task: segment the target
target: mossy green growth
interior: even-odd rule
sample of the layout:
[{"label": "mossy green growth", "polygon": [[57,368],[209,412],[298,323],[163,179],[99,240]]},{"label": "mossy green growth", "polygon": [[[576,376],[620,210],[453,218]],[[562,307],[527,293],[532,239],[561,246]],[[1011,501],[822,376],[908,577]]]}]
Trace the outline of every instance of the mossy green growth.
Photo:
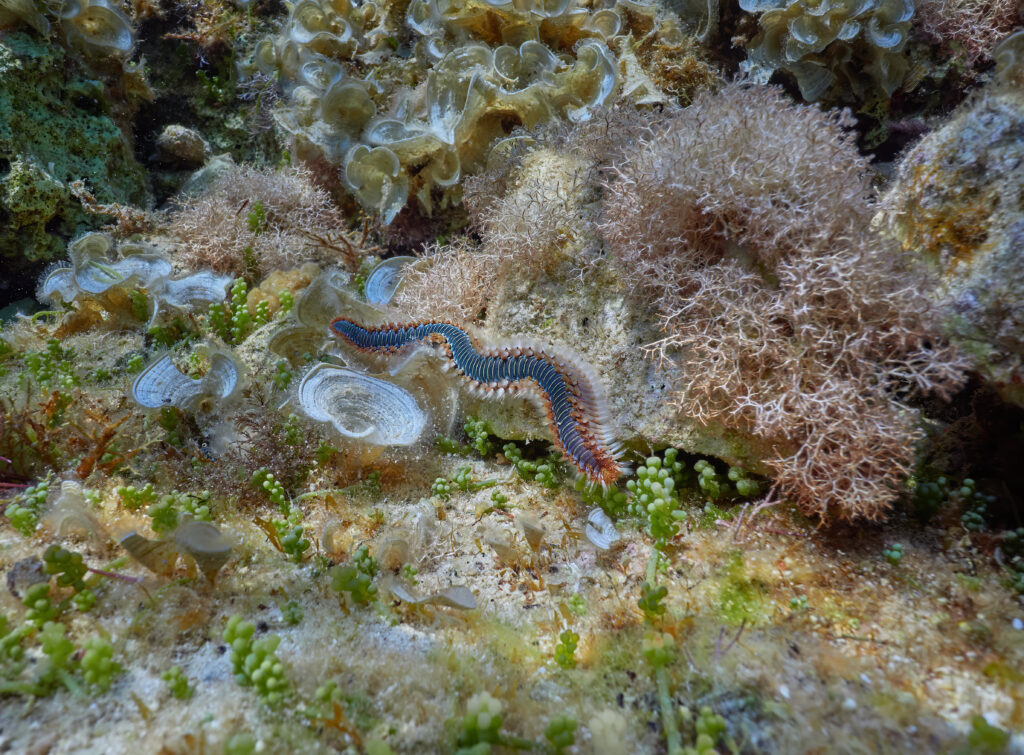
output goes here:
[{"label": "mossy green growth", "polygon": [[274,653],[282,638],[276,635],[269,635],[258,640],[253,640],[255,628],[251,622],[244,622],[239,614],[229,618],[223,634],[224,641],[230,645],[233,672],[238,683],[243,686],[252,686],[267,703],[272,705],[279,704],[290,694],[290,687],[284,673],[284,666]]},{"label": "mossy green growth", "polygon": [[888,562],[894,566],[898,566],[901,561],[904,554],[904,546],[900,543],[895,543],[883,550],[883,556]]},{"label": "mossy green growth", "polygon": [[523,458],[523,451],[515,443],[509,442],[503,446],[503,453],[506,458],[515,468],[520,477],[525,480],[535,482],[545,488],[554,489],[559,486],[561,477],[561,467],[560,458],[553,454],[544,459],[533,461]]},{"label": "mossy green growth", "polygon": [[354,554],[350,563],[333,567],[329,572],[332,581],[331,588],[337,592],[349,594],[353,602],[360,605],[366,605],[377,598],[378,587],[372,581],[380,569],[377,560],[370,556],[367,546],[363,545],[358,548]]},{"label": "mossy green growth", "polygon": [[489,748],[482,750],[471,749],[483,745],[499,744],[501,738],[500,730],[503,719],[502,715],[503,707],[501,702],[483,690],[475,694],[468,700],[466,712],[461,721],[461,727],[456,744],[461,750],[471,752],[490,752]]},{"label": "mossy green growth", "polygon": [[72,600],[78,609],[84,612],[90,610],[96,601],[96,595],[86,584],[84,579],[88,571],[81,554],[69,551],[59,545],[50,545],[43,556],[45,574],[57,575],[57,587],[70,587],[75,594]]},{"label": "mossy green growth", "polygon": [[49,493],[50,483],[48,479],[22,491],[5,509],[5,515],[16,530],[25,537],[31,537],[37,529],[41,510],[45,504]]},{"label": "mossy green growth", "polygon": [[27,608],[26,620],[40,627],[56,618],[59,612],[58,606],[54,604],[50,597],[50,586],[48,581],[36,583],[27,588],[22,599],[24,604]]},{"label": "mossy green growth", "polygon": [[294,373],[286,359],[280,359],[275,366],[275,372],[271,379],[277,389],[283,391],[287,389],[294,377]]},{"label": "mossy green growth", "polygon": [[628,500],[628,496],[616,486],[604,486],[596,484],[583,477],[578,477],[574,485],[575,489],[585,503],[599,506],[609,517],[618,518],[626,513]]},{"label": "mossy green growth", "polygon": [[0,164],[7,167],[0,171],[0,257],[15,269],[63,256],[67,240],[110,221],[106,216],[87,214],[70,190],[70,182],[82,179],[99,202],[144,205],[148,199],[144,171],[134,158],[129,140],[108,113],[111,107],[101,82],[91,79],[79,63],[65,54],[62,48],[29,32],[17,31],[0,38]]},{"label": "mossy green growth", "polygon": [[291,509],[284,486],[268,469],[261,467],[254,472],[251,479],[254,486],[258,489],[262,490],[274,505],[284,514],[289,514]]},{"label": "mossy green growth", "polygon": [[[684,748],[685,755],[712,755],[717,752],[716,746],[720,739],[726,735],[726,723],[723,717],[714,713],[710,707],[704,705],[699,712],[695,724],[696,736],[694,746]],[[733,746],[729,751],[737,751],[733,742]]]},{"label": "mossy green growth", "polygon": [[86,682],[104,692],[109,690],[114,676],[123,670],[120,664],[113,660],[113,648],[107,640],[98,637],[91,638],[84,643],[81,664],[83,675]]},{"label": "mossy green growth", "polygon": [[628,507],[630,513],[647,522],[649,534],[655,542],[655,547],[661,549],[678,533],[679,524],[687,515],[680,507],[678,492],[684,473],[682,463],[677,460],[677,450],[669,447],[664,454],[664,459],[654,456],[647,458],[645,463],[638,466],[635,479],[628,480],[627,485],[630,495]]},{"label": "mossy green growth", "polygon": [[997,727],[989,725],[981,715],[977,715],[972,718],[971,724],[971,730],[968,737],[969,752],[975,755],[995,755],[1006,751],[1010,741],[1010,733]]},{"label": "mossy green growth", "polygon": [[305,552],[310,548],[311,543],[305,536],[305,528],[302,524],[302,512],[297,508],[293,507],[288,513],[287,518],[283,520],[274,520],[273,524],[280,540],[282,550],[292,562],[298,564],[303,560]]},{"label": "mossy green growth", "polygon": [[140,489],[133,485],[125,486],[119,486],[115,491],[125,508],[131,510],[137,510],[156,501],[157,497],[154,487],[152,483],[147,483],[144,487]]},{"label": "mossy green growth", "polygon": [[490,441],[491,430],[485,421],[472,416],[469,416],[464,424],[464,430],[469,438],[473,441],[473,445],[480,456],[483,457],[489,456],[494,450],[494,444]]},{"label": "mossy green growth", "polygon": [[575,733],[577,726],[577,720],[565,715],[556,715],[549,723],[545,730],[545,738],[549,745],[549,751],[554,755],[560,755],[565,752],[565,749],[575,744]]},{"label": "mossy green growth", "polygon": [[47,341],[47,350],[38,352],[30,351],[25,353],[24,360],[26,371],[19,374],[19,384],[23,384],[29,374],[40,387],[69,389],[80,382],[74,370],[74,362],[75,354],[73,349],[65,349],[57,338],[52,338]]},{"label": "mossy green growth", "polygon": [[718,601],[719,611],[724,621],[735,625],[757,623],[761,618],[763,606],[763,598],[760,586],[747,576],[742,550],[736,549],[729,556],[726,566],[726,575],[719,592]]},{"label": "mossy green growth", "polygon": [[665,585],[657,586],[648,581],[642,583],[641,590],[642,594],[638,601],[638,606],[644,614],[647,621],[654,624],[657,620],[666,613],[666,607],[663,602],[668,594],[668,589]]},{"label": "mossy green growth", "polygon": [[194,519],[201,521],[211,521],[212,517],[209,504],[210,494],[207,490],[196,494],[173,491],[160,497],[158,501],[149,507],[148,513],[152,520],[152,529],[159,534],[166,534],[171,532],[179,525],[182,514],[188,514]]},{"label": "mossy green growth", "polygon": [[554,657],[557,664],[564,669],[572,669],[576,667],[577,662],[574,654],[580,638],[578,633],[568,630],[564,630],[559,636],[559,643],[555,645]]},{"label": "mossy green growth", "polygon": [[194,689],[190,684],[188,679],[179,666],[177,665],[171,667],[168,671],[163,673],[161,678],[167,683],[172,696],[180,700],[186,700],[191,698],[194,694]]}]

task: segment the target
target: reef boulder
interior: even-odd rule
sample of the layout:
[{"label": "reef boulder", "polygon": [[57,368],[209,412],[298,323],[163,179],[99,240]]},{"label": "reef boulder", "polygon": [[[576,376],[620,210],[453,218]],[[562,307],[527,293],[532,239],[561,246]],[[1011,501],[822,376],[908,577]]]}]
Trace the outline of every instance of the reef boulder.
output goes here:
[{"label": "reef boulder", "polygon": [[953,116],[946,124],[926,137],[904,157],[876,222],[902,243],[905,250],[928,261],[936,269],[941,284],[929,294],[941,312],[944,331],[971,358],[976,369],[1008,401],[1024,407],[1024,170],[1024,90],[1012,83],[1011,71],[1002,69],[991,87]]}]

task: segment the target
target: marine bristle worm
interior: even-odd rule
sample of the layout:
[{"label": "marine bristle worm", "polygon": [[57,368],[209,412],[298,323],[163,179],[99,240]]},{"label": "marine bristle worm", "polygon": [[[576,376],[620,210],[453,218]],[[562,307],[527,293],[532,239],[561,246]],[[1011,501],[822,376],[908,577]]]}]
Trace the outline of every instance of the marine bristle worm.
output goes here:
[{"label": "marine bristle worm", "polygon": [[546,414],[555,445],[578,470],[592,481],[604,485],[611,485],[625,471],[618,459],[621,450],[610,435],[606,404],[598,381],[579,363],[549,347],[524,343],[483,349],[465,329],[447,321],[429,321],[406,324],[390,324],[368,327],[341,316],[330,323],[331,330],[349,344],[364,352],[385,355],[394,355],[421,344],[437,348],[446,358],[445,369],[453,369],[469,383],[471,389],[479,395],[497,397],[507,394],[522,394],[538,400]]}]

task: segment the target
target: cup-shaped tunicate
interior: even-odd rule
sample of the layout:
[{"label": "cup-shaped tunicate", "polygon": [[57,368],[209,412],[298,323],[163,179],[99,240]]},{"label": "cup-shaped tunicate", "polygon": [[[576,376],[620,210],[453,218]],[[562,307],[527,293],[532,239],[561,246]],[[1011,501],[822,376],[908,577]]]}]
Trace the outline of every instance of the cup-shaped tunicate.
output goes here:
[{"label": "cup-shaped tunicate", "polygon": [[[303,325],[316,330],[325,337],[329,334],[328,327],[331,321],[344,313],[360,321],[377,322],[382,318],[380,312],[357,297],[347,287],[347,276],[337,271],[324,271],[315,277],[299,298],[295,306],[295,319]],[[280,354],[291,359],[290,354]]]},{"label": "cup-shaped tunicate", "polygon": [[107,534],[106,529],[91,511],[85,497],[85,491],[81,483],[71,480],[65,480],[61,484],[59,493],[48,509],[43,520],[60,537],[65,537],[74,532],[83,532],[97,537],[102,540],[106,540]]},{"label": "cup-shaped tunicate", "polygon": [[151,540],[133,531],[122,537],[120,543],[136,561],[155,573],[162,576],[168,576],[173,573],[179,558],[179,549],[173,541],[159,540]]},{"label": "cup-shaped tunicate", "polygon": [[208,581],[213,582],[217,573],[230,558],[232,549],[232,540],[222,533],[219,528],[209,522],[189,520],[182,523],[174,533],[174,540],[180,549],[191,556]]},{"label": "cup-shaped tunicate", "polygon": [[267,342],[267,349],[273,353],[287,360],[293,368],[298,367],[312,359],[313,355],[319,353],[327,337],[325,328],[320,327],[315,328],[293,321],[277,328],[272,334]]},{"label": "cup-shaped tunicate", "polygon": [[408,541],[403,538],[392,537],[385,540],[379,549],[378,560],[383,569],[392,571],[396,571],[410,561],[410,554],[411,550]]},{"label": "cup-shaped tunicate", "polygon": [[50,22],[40,10],[40,5],[34,0],[0,0],[0,27],[7,27],[17,18],[35,28],[43,37],[48,37],[50,32]]},{"label": "cup-shaped tunicate", "polygon": [[219,352],[213,352],[210,357],[210,369],[203,378],[190,378],[179,370],[168,355],[161,357],[140,373],[133,383],[131,391],[132,398],[140,405],[147,408],[158,408],[170,406],[189,411],[202,408],[205,401],[220,403],[231,397],[240,384],[238,367],[232,356]]},{"label": "cup-shaped tunicate", "polygon": [[503,80],[502,89],[508,93],[520,91],[541,80],[548,80],[544,77],[555,70],[560,64],[558,58],[542,43],[535,41],[525,41],[517,48],[505,44],[495,50],[493,63],[495,71]]},{"label": "cup-shaped tunicate", "polygon": [[1004,39],[994,48],[993,55],[996,66],[996,73],[998,77],[1009,77],[1015,73],[1020,76],[1024,71],[1024,28],[1015,32]]},{"label": "cup-shaped tunicate", "polygon": [[272,75],[276,73],[279,61],[277,51],[272,39],[266,38],[257,43],[253,56],[253,62],[260,73],[266,76]]},{"label": "cup-shaped tunicate", "polygon": [[476,598],[470,589],[464,586],[452,586],[441,591],[424,596],[418,595],[398,580],[392,580],[388,585],[388,589],[394,597],[406,603],[414,605],[436,605],[465,610],[473,610],[476,606]]},{"label": "cup-shaped tunicate", "polygon": [[612,521],[601,508],[595,508],[589,512],[585,529],[585,534],[587,538],[594,546],[603,551],[609,550],[620,544],[621,538]]},{"label": "cup-shaped tunicate", "polygon": [[622,21],[619,15],[615,11],[608,9],[602,9],[588,16],[580,28],[607,41],[619,34],[622,25]]},{"label": "cup-shaped tunicate", "polygon": [[146,254],[147,255],[131,255],[115,262],[106,263],[95,259],[76,271],[76,281],[83,292],[95,294],[102,293],[113,286],[135,281],[140,287],[149,287],[159,280],[167,278],[171,273],[171,265],[167,260],[159,256]]},{"label": "cup-shaped tunicate", "polygon": [[583,41],[577,49],[577,61],[568,73],[566,85],[567,93],[573,101],[580,103],[579,107],[569,109],[567,113],[569,119],[578,122],[588,119],[594,107],[608,104],[618,81],[614,59],[606,46],[598,40],[590,39]]},{"label": "cup-shaped tunicate", "polygon": [[317,421],[330,422],[341,435],[369,445],[386,446],[405,446],[416,442],[423,432],[427,418],[412,395],[401,387],[348,368],[324,363],[320,363],[307,373],[299,387],[297,400],[300,407],[309,417]]},{"label": "cup-shaped tunicate", "polygon": [[413,127],[401,121],[392,119],[381,119],[369,124],[364,133],[364,140],[371,144],[385,146],[403,162],[419,162],[445,147],[445,143],[431,131],[422,127]]},{"label": "cup-shaped tunicate", "polygon": [[320,101],[320,114],[324,121],[351,134],[358,134],[375,114],[376,108],[363,83],[354,79],[338,78],[329,87]]},{"label": "cup-shaped tunicate", "polygon": [[344,69],[339,62],[321,56],[304,61],[300,67],[298,77],[303,84],[318,92],[323,92],[330,86],[332,82],[344,76]]},{"label": "cup-shaped tunicate", "polygon": [[[139,248],[137,253],[130,253],[116,261],[110,260],[109,255],[112,249],[112,239],[105,233],[88,233],[69,243],[68,251],[74,275],[74,284],[80,293],[100,294],[113,287],[133,281],[143,287],[148,287],[156,280],[169,276],[172,270],[170,263],[159,255],[148,253]],[[128,246],[125,251],[135,252],[137,247]]]},{"label": "cup-shaped tunicate", "polygon": [[364,288],[367,301],[376,305],[384,305],[388,304],[397,291],[402,279],[406,266],[416,261],[416,258],[407,256],[399,256],[387,259],[378,264],[370,273],[366,279]]},{"label": "cup-shaped tunicate", "polygon": [[431,38],[443,32],[440,15],[433,0],[411,0],[406,11],[406,23],[412,30],[426,37]]},{"label": "cup-shaped tunicate", "polygon": [[863,97],[873,80],[888,96],[901,84],[909,65],[902,51],[909,34],[914,7],[912,0],[783,0],[740,0],[741,8],[752,13],[761,13],[758,22],[761,30],[748,44],[750,69],[766,75],[776,68],[784,69],[794,76],[805,99],[814,100],[824,97],[841,76],[846,77],[851,90]]},{"label": "cup-shaped tunicate", "polygon": [[116,4],[108,0],[70,0],[63,8],[61,25],[69,43],[95,55],[112,55],[126,58],[131,52],[134,43],[129,20]]},{"label": "cup-shaped tunicate", "polygon": [[151,322],[156,319],[162,304],[179,309],[185,309],[197,305],[205,306],[222,301],[232,278],[207,271],[201,271],[177,280],[171,279],[172,269],[169,261],[140,244],[126,243],[120,246],[121,260],[111,260],[112,242],[108,235],[100,233],[89,233],[73,241],[69,246],[70,267],[61,266],[52,270],[45,275],[37,291],[37,296],[43,303],[52,303],[56,301],[71,302],[81,297],[98,298],[112,288],[130,285],[147,291],[153,302]]},{"label": "cup-shaped tunicate", "polygon": [[570,4],[570,0],[528,0],[524,4],[533,15],[543,18],[556,18],[563,15],[568,11]]},{"label": "cup-shaped tunicate", "polygon": [[298,44],[315,47],[318,42],[323,42],[332,37],[336,43],[344,43],[351,39],[352,28],[344,17],[326,9],[316,0],[301,0],[293,8],[289,18],[290,38]]},{"label": "cup-shaped tunicate", "polygon": [[79,289],[74,279],[74,270],[69,267],[58,267],[45,274],[36,292],[37,299],[43,304],[52,305],[59,301],[70,302],[74,300],[79,293]]},{"label": "cup-shaped tunicate", "polygon": [[435,154],[425,171],[427,175],[434,184],[445,187],[455,185],[461,177],[461,161],[457,150],[446,145]]},{"label": "cup-shaped tunicate", "polygon": [[111,238],[108,234],[97,232],[85,234],[71,241],[68,246],[68,253],[73,266],[77,267],[94,259],[105,259],[113,245]]},{"label": "cup-shaped tunicate", "polygon": [[377,147],[371,148],[361,144],[351,148],[346,156],[344,174],[346,182],[357,198],[366,207],[378,211],[383,217],[385,224],[389,224],[404,206],[408,198],[409,180],[394,152],[386,147]]},{"label": "cup-shaped tunicate", "polygon": [[195,304],[207,305],[223,301],[227,288],[232,283],[233,277],[226,275],[221,275],[208,271],[201,271],[178,280],[162,279],[163,285],[158,289],[155,285],[150,292],[159,299],[174,307],[185,308]]}]

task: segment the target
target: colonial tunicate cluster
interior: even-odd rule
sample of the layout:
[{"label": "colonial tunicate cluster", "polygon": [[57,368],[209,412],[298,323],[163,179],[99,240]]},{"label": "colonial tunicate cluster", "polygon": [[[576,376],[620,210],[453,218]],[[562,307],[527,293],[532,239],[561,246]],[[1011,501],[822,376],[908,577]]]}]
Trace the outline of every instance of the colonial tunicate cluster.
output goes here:
[{"label": "colonial tunicate cluster", "polygon": [[37,297],[41,302],[53,305],[61,301],[68,303],[84,298],[98,299],[111,290],[132,287],[145,290],[153,303],[149,322],[154,322],[162,306],[180,310],[222,301],[232,278],[207,271],[200,271],[179,279],[171,278],[172,270],[170,262],[164,257],[137,243],[129,242],[121,244],[118,250],[120,259],[112,259],[114,245],[109,235],[101,233],[89,233],[70,243],[68,249],[69,261],[50,270],[43,278],[37,291]]},{"label": "colonial tunicate cluster", "polygon": [[[129,55],[134,44],[133,34],[130,22],[117,3],[107,0],[68,0],[59,7],[59,27],[69,46],[91,55],[125,57]],[[52,32],[52,25],[49,16],[53,11],[52,4],[30,0],[9,0],[0,5],[0,26],[6,26],[16,19],[24,22],[46,37]]]},{"label": "colonial tunicate cluster", "polygon": [[341,166],[341,179],[364,207],[378,212],[389,224],[413,195],[428,213],[439,196],[456,199],[461,176],[481,166],[491,145],[517,126],[531,127],[556,118],[585,121],[593,108],[609,103],[621,78],[613,49],[627,35],[626,12],[651,19],[646,29],[658,28],[652,20],[664,12],[657,7],[625,0],[596,9],[578,0],[471,0],[462,4],[443,0],[412,0],[404,10],[370,0],[302,0],[294,5],[279,36],[261,41],[247,70],[251,75],[278,76],[287,100],[276,112],[277,123],[295,139],[294,155],[304,160],[326,160]]},{"label": "colonial tunicate cluster", "polygon": [[751,13],[759,13],[760,30],[748,46],[749,56],[747,66],[767,76],[778,68],[795,76],[804,99],[812,101],[830,97],[834,86],[863,99],[871,86],[876,86],[889,96],[902,84],[908,69],[908,60],[903,54],[914,12],[913,0],[775,0],[740,0],[740,8]]}]

